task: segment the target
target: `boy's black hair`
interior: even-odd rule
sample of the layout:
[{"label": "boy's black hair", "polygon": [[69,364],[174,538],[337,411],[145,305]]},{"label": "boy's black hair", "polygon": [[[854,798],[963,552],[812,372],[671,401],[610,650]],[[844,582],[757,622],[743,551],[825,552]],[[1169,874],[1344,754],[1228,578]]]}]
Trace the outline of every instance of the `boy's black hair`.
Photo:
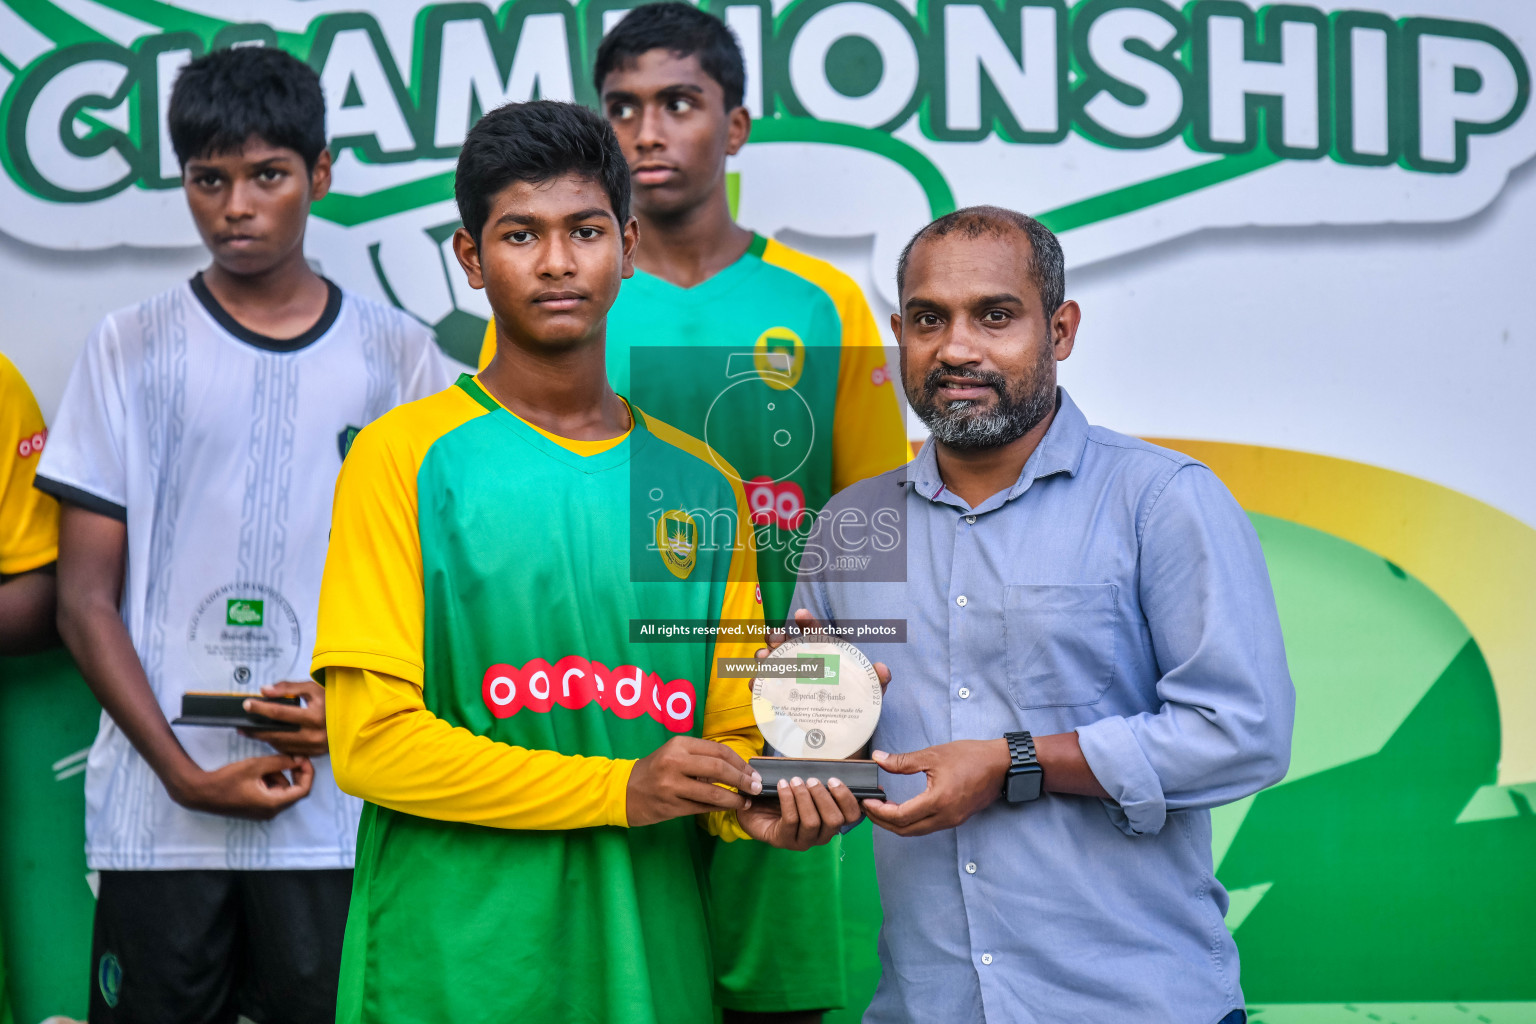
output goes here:
[{"label": "boy's black hair", "polygon": [[588,177],[604,187],[620,226],[628,223],[630,208],[630,172],[613,129],[605,119],[585,106],[559,101],[539,100],[504,105],[483,116],[470,130],[460,151],[455,176],[455,197],[463,225],[478,244],[495,195],[515,182],[544,182],[569,173]]},{"label": "boy's black hair", "polygon": [[604,79],[615,69],[654,49],[665,49],[677,57],[696,56],[703,71],[717,82],[723,90],[726,110],[742,106],[745,83],[745,70],[741,49],[735,36],[723,21],[681,0],[666,0],[636,7],[623,18],[600,44],[595,58],[593,74],[594,85],[601,96]]},{"label": "boy's black hair", "polygon": [[249,46],[215,51],[189,63],[176,78],[166,118],[173,146],[182,167],[191,159],[239,151],[253,134],[270,145],[298,151],[310,172],[326,145],[324,100],[318,76],[311,67],[289,54],[276,48]]}]

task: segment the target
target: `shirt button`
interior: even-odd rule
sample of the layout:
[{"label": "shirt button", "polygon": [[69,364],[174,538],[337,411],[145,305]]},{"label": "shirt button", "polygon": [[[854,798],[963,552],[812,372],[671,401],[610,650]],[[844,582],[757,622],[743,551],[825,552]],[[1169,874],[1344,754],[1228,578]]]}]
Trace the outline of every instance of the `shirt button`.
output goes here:
[{"label": "shirt button", "polygon": [[961,687],[958,691],[958,696],[962,699],[967,699],[971,693],[967,687]]},{"label": "shirt button", "polygon": [[990,965],[993,961],[993,956],[989,953],[984,953],[981,957],[981,962],[985,965]]},{"label": "shirt button", "polygon": [[968,603],[968,599],[965,595],[961,595],[956,598],[957,605],[964,608]]},{"label": "shirt button", "polygon": [[977,871],[977,865],[973,862],[968,862],[965,866],[965,871],[969,874],[974,875]]},{"label": "shirt button", "polygon": [[977,516],[973,515],[968,515],[965,517],[967,524],[975,524]]}]

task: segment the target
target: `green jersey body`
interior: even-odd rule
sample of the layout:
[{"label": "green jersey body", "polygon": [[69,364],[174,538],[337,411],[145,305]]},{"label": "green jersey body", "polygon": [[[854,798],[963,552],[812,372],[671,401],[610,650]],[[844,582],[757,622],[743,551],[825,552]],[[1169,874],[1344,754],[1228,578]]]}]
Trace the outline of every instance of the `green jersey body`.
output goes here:
[{"label": "green jersey body", "polygon": [[[423,401],[444,405],[438,435],[421,457],[413,481],[425,617],[420,661],[425,708],[449,724],[509,746],[604,758],[641,759],[675,735],[701,735],[714,646],[705,642],[634,642],[632,619],[717,620],[725,606],[733,537],[717,535],[669,562],[653,543],[659,512],[672,534],[699,521],[664,517],[667,510],[739,509],[736,491],[722,472],[651,430],[663,428],[636,409],[633,430],[620,445],[583,457],[549,440],[497,405],[467,376],[453,390]],[[337,1018],[344,1022],[469,1022],[663,1024],[711,1021],[711,961],[706,921],[704,833],[692,816],[635,829],[609,826],[547,831],[491,828],[412,816],[369,803],[362,816]],[[366,461],[342,487],[386,490],[393,462],[377,458],[376,483]],[[388,416],[374,430],[396,429]],[[347,628],[366,638],[368,625]]]},{"label": "green jersey body", "polygon": [[[908,461],[903,421],[878,330],[860,288],[836,267],[756,235],[743,257],[692,288],[682,288],[639,269],[622,287],[608,320],[607,365],[615,389],[689,434],[703,438],[738,472],[755,523],[764,618],[773,625],[787,620],[808,520],[837,490]],[[802,854],[776,850],[757,843],[714,843],[710,875],[717,1004],[727,1008],[768,1012],[814,1010],[845,1005],[848,958],[862,974],[873,968],[874,950],[845,946],[842,908],[845,883],[862,905],[876,906],[872,876],[845,880],[839,867],[843,838]],[[479,359],[484,368],[495,353],[492,324]],[[868,833],[846,837],[867,854]]]}]

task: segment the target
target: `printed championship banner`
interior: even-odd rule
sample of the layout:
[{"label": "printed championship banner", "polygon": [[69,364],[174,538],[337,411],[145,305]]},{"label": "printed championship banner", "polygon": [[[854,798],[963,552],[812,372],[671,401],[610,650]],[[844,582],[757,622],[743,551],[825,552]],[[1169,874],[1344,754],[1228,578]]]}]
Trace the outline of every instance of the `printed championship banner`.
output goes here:
[{"label": "printed championship banner", "polygon": [[[986,201],[1032,213],[1060,234],[1086,325],[1061,378],[1092,420],[1191,453],[1213,467],[1251,514],[1269,560],[1299,699],[1293,765],[1281,785],[1213,813],[1215,872],[1228,889],[1251,1018],[1263,1022],[1536,1022],[1536,811],[1536,474],[1531,473],[1530,387],[1536,379],[1536,305],[1530,240],[1536,233],[1536,114],[1530,109],[1536,5],[1505,0],[1274,4],[1141,0],[704,0],[736,33],[746,56],[752,140],[730,166],[733,204],[741,223],[838,263],[859,281],[881,321],[893,309],[895,256],[918,226],[958,207]],[[213,47],[282,46],[315,66],[326,93],[336,186],[315,208],[307,252],[328,277],[428,324],[450,356],[473,364],[490,310],[454,264],[452,182],[456,148],[481,112],[533,96],[595,103],[590,56],[633,0],[422,3],[408,0],[5,0],[0,5],[0,305],[9,327],[0,347],[25,370],[50,414],[87,329],[108,310],[167,286],[203,262],[163,120],[178,68]],[[85,1010],[91,901],[81,852],[81,777],[98,710],[63,657],[0,661],[0,920],[18,1022]],[[851,1005],[832,1019],[855,1020],[874,985],[877,910],[867,831],[844,838]]]}]

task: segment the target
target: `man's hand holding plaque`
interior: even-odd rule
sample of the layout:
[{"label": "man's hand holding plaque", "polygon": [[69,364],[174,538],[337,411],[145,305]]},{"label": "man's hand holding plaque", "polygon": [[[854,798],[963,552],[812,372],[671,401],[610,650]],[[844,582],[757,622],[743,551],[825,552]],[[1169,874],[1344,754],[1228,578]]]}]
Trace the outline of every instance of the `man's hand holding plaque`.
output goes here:
[{"label": "man's hand holding plaque", "polygon": [[865,750],[878,721],[884,688],[891,677],[884,664],[872,663],[857,648],[823,634],[809,612],[801,608],[794,617],[801,636],[791,640],[775,635],[766,652],[759,652],[761,667],[753,685],[753,713],[768,745],[782,756],[753,758],[749,765],[763,777],[763,797],[793,793],[797,782],[811,789],[838,783],[834,790],[846,788],[856,800],[884,799],[875,762],[853,757]]}]

